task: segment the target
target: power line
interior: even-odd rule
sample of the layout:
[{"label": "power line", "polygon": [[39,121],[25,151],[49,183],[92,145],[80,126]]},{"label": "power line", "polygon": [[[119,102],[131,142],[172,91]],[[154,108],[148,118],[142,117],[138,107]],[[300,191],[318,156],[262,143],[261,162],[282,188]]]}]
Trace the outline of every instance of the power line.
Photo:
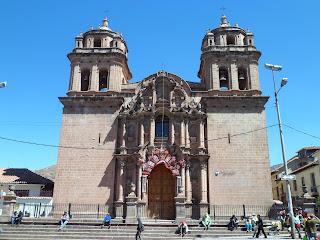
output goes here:
[{"label": "power line", "polygon": [[[109,148],[91,147],[69,146],[59,145],[48,144],[36,142],[22,140],[11,138],[4,137],[0,136],[0,139],[7,141],[25,144],[40,146],[46,147],[59,148],[71,149],[88,150],[109,150],[113,151],[117,149],[118,148],[113,148],[107,149]],[[276,124],[275,124],[261,128],[252,130],[245,132],[235,134],[223,137],[212,139],[205,140],[204,142],[215,141],[234,137],[251,133],[259,131],[276,126],[278,125]],[[130,148],[126,148],[129,149],[137,149],[137,147],[132,147]]]},{"label": "power line", "polygon": [[294,130],[295,131],[311,137],[315,138],[320,140],[320,137],[313,135],[303,131],[290,126],[285,124],[282,124],[285,126],[290,129]]}]

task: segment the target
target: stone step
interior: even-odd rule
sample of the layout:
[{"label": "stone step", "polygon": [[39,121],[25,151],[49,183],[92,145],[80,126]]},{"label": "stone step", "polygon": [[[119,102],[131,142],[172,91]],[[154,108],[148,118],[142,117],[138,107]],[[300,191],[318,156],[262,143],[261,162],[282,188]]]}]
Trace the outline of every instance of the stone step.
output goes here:
[{"label": "stone step", "polygon": [[[69,240],[84,239],[98,239],[96,240],[105,239],[125,240],[134,239],[136,231],[136,225],[129,225],[121,224],[112,226],[110,230],[105,227],[101,230],[100,226],[90,225],[68,225],[62,231],[58,231],[58,224],[53,224],[42,225],[38,224],[35,225],[31,224],[22,224],[18,226],[12,226],[9,224],[0,224],[2,231],[0,235],[0,240],[10,240],[17,239],[15,240],[25,239],[23,240],[40,239],[46,240],[55,239]],[[175,234],[177,226],[173,224],[166,226],[145,225],[145,231],[142,233],[143,239],[151,240],[166,239],[166,240],[173,239],[188,239],[186,240],[200,238],[214,239],[219,237],[233,239],[239,236],[246,238],[252,238],[253,232],[246,233],[240,229],[231,232],[225,227],[213,227],[206,231],[201,227],[195,226],[190,226],[190,234],[188,234],[183,238]],[[279,236],[288,236],[288,232],[281,232]]]}]

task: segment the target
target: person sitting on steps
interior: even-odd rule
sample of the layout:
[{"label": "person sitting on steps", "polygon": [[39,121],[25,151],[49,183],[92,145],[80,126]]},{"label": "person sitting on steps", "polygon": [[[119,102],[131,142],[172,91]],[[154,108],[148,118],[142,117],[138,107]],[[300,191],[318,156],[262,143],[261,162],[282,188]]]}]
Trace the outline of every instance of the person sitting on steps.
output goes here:
[{"label": "person sitting on steps", "polygon": [[202,217],[202,221],[200,223],[204,228],[204,230],[208,230],[212,223],[212,221],[208,213],[207,213]]},{"label": "person sitting on steps", "polygon": [[228,224],[228,230],[232,231],[237,229],[239,221],[238,220],[235,215],[232,215]]},{"label": "person sitting on steps", "polygon": [[178,228],[176,232],[177,233],[183,237],[189,232],[188,226],[186,222],[187,221],[181,221],[178,226]]},{"label": "person sitting on steps", "polygon": [[60,221],[59,222],[60,226],[58,231],[62,230],[68,223],[70,219],[70,217],[68,213],[67,212],[63,212],[65,213],[63,214]]},{"label": "person sitting on steps", "polygon": [[109,213],[107,213],[104,218],[103,221],[102,226],[101,224],[101,228],[103,228],[103,226],[108,226],[108,229],[110,229],[111,225],[111,217]]}]

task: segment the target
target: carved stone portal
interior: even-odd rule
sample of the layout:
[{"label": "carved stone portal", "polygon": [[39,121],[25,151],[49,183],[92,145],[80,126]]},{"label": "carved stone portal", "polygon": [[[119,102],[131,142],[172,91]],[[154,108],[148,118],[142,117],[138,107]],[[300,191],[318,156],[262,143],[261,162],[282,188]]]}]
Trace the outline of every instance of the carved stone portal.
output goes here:
[{"label": "carved stone portal", "polygon": [[175,156],[171,156],[171,155],[167,149],[163,149],[155,148],[152,152],[152,154],[148,157],[148,161],[143,164],[143,175],[149,176],[153,168],[158,165],[162,163],[164,164],[166,168],[170,170],[172,172],[173,176],[178,176],[179,174],[179,169],[185,164],[185,160],[183,159],[177,160]]}]

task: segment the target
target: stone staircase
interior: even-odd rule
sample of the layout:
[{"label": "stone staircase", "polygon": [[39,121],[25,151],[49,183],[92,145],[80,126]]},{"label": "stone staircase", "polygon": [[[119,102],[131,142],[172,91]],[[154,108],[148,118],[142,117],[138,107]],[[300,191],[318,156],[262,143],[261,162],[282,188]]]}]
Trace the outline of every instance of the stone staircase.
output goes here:
[{"label": "stone staircase", "polygon": [[[91,224],[69,224],[62,231],[58,231],[58,225],[50,223],[49,224],[45,224],[38,222],[34,223],[27,222],[18,226],[12,226],[9,224],[0,224],[2,231],[0,235],[0,240],[22,240],[45,239],[43,240],[56,239],[70,240],[83,239],[109,239],[124,240],[135,239],[136,225],[132,224],[132,225],[120,223],[116,223],[112,225],[111,229],[103,228],[102,230],[99,225]],[[226,227],[219,226],[215,226],[206,231],[196,225],[190,226],[191,233],[182,238],[181,236],[175,234],[176,226],[172,223],[159,223],[155,224],[151,223],[145,223],[145,230],[141,235],[143,240],[170,239],[184,239],[188,240],[200,238],[205,238],[209,239],[216,238],[224,238],[235,239],[240,236],[247,238],[252,238],[252,233],[246,233],[245,231],[237,230],[232,232],[227,230]],[[289,236],[287,232],[280,233],[284,238]]]}]

